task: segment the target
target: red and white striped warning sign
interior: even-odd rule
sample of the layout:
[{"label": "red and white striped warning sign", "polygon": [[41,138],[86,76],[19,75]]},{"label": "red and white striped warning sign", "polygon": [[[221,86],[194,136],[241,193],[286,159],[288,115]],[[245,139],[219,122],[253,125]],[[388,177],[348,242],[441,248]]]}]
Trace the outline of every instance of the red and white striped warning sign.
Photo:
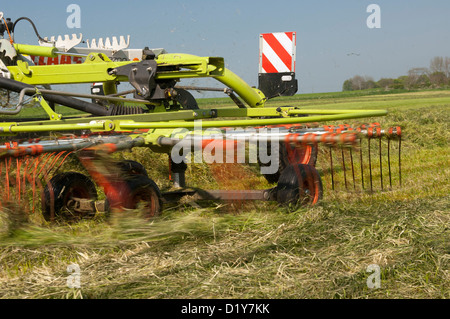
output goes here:
[{"label": "red and white striped warning sign", "polygon": [[260,34],[260,54],[259,73],[272,73],[295,72],[296,37],[296,32],[277,32],[275,33],[270,33]]}]

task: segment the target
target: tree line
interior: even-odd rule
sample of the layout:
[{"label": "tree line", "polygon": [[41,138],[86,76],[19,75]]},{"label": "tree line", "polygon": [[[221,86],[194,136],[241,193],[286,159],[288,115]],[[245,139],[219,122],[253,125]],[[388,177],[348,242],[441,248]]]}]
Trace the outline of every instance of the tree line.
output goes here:
[{"label": "tree line", "polygon": [[416,89],[439,88],[450,87],[450,57],[441,57],[437,56],[431,59],[429,68],[422,67],[420,68],[413,68],[409,70],[407,75],[404,75],[397,78],[382,78],[376,82],[371,76],[364,76],[356,75],[353,77],[344,81],[342,89],[344,91],[351,91],[368,89],[379,88],[386,90],[395,89],[404,89],[409,90]]}]

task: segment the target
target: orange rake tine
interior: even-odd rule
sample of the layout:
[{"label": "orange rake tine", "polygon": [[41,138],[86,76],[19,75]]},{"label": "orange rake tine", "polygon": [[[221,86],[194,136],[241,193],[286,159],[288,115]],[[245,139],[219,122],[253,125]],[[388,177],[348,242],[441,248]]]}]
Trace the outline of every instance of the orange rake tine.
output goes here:
[{"label": "orange rake tine", "polygon": [[73,151],[69,151],[71,152],[68,152],[64,158],[63,158],[58,166],[54,171],[55,172],[59,170],[59,169],[63,164],[67,158],[67,157],[73,153]]},{"label": "orange rake tine", "polygon": [[392,176],[391,172],[390,153],[390,139],[388,139],[388,147],[387,145],[388,151],[387,150],[388,160],[388,164],[389,180],[390,186],[392,189]]},{"label": "orange rake tine", "polygon": [[46,153],[47,157],[44,164],[42,166],[38,174],[38,176],[41,175],[41,174],[43,170],[46,166],[47,163],[51,157],[52,156],[55,154],[54,152],[52,153],[47,153],[47,155]]},{"label": "orange rake tine", "polygon": [[332,156],[332,148],[331,146],[329,147],[330,161],[331,178],[332,186],[332,190],[335,190],[334,177],[333,159]]},{"label": "orange rake tine", "polygon": [[347,184],[346,171],[345,158],[344,153],[344,149],[345,148],[341,147],[342,163],[343,167],[344,179],[345,188],[347,189]]},{"label": "orange rake tine", "polygon": [[352,176],[354,189],[356,189],[355,176],[354,166],[353,159],[352,149],[351,147],[349,151],[350,153],[351,166],[352,170]]},{"label": "orange rake tine", "polygon": [[23,170],[23,179],[22,183],[24,186],[22,189],[22,194],[24,197],[25,193],[25,189],[26,190],[25,186],[26,182],[26,178],[29,162],[29,156],[26,157],[25,166]]},{"label": "orange rake tine", "polygon": [[363,190],[365,189],[364,182],[364,169],[363,158],[362,149],[363,151],[362,144],[362,139],[360,139],[360,161],[361,177],[362,188]]},{"label": "orange rake tine", "polygon": [[6,182],[6,193],[7,201],[9,201],[10,193],[9,194],[10,189],[9,184],[9,167],[11,163],[11,158],[9,158],[9,163],[7,163],[7,159],[5,159],[5,164]]},{"label": "orange rake tine", "polygon": [[50,171],[51,171],[58,160],[62,155],[63,153],[64,155],[65,151],[63,151],[57,154],[49,166],[46,171],[45,176],[47,176]]},{"label": "orange rake tine", "polygon": [[16,197],[19,203],[20,201],[20,191],[21,187],[20,178],[20,170],[21,162],[18,157],[17,159],[16,157]]}]

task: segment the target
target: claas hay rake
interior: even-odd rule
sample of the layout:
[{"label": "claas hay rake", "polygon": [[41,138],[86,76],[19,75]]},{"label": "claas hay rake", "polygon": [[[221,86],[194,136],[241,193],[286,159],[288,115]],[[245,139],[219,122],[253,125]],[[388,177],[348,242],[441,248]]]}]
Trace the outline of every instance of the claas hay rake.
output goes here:
[{"label": "claas hay rake", "polygon": [[[7,36],[0,40],[0,87],[2,94],[0,133],[3,140],[0,148],[1,204],[3,208],[15,205],[31,213],[41,213],[48,222],[67,215],[88,216],[97,213],[141,207],[147,217],[157,216],[165,204],[189,196],[195,200],[243,201],[247,200],[276,201],[282,204],[316,204],[323,196],[322,174],[331,175],[331,189],[342,183],[338,175],[343,173],[345,187],[373,190],[372,163],[377,154],[371,148],[370,141],[378,140],[379,165],[382,188],[392,187],[391,160],[391,140],[399,141],[397,149],[400,155],[401,128],[397,127],[382,129],[378,123],[365,124],[357,126],[343,125],[331,126],[326,123],[343,120],[384,116],[388,113],[383,110],[336,110],[306,109],[292,106],[276,107],[266,106],[267,101],[278,96],[292,95],[298,92],[294,69],[283,72],[265,72],[260,69],[259,88],[252,87],[225,66],[224,59],[220,57],[201,57],[188,54],[168,53],[163,49],[128,49],[129,41],[113,39],[87,41],[87,47],[79,46],[83,36],[42,38],[30,18],[20,18],[8,25],[0,13]],[[273,187],[261,190],[220,189],[208,190],[188,187],[185,177],[187,165],[193,162],[211,164],[211,170],[227,172],[231,166],[257,162],[261,173]],[[130,160],[117,160],[110,154],[144,146],[153,152],[168,153],[169,177],[174,187],[164,193],[151,178],[151,168]],[[236,105],[232,107],[201,108],[192,94],[193,90],[223,91]],[[14,26],[22,19],[32,23],[40,45],[21,44],[14,41]],[[193,78],[211,78],[223,84],[226,88],[181,86],[180,81]],[[70,92],[52,89],[60,83],[74,87],[90,84],[91,93]],[[389,182],[383,185],[382,141],[387,141]],[[44,117],[22,116],[32,103],[43,111]],[[76,159],[86,173],[63,169],[69,159]],[[316,162],[319,155],[329,159],[329,169],[316,169]],[[368,158],[362,159],[363,141],[367,141]],[[76,112],[66,116],[60,110],[61,105]],[[130,87],[122,92],[117,88],[124,82]],[[98,188],[105,194],[99,201]]]}]

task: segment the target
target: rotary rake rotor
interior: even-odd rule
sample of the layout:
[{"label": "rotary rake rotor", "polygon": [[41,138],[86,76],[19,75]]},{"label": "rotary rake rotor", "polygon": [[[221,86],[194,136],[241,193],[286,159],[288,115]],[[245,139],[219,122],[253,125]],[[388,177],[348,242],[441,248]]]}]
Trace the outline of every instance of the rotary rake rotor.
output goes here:
[{"label": "rotary rake rotor", "polygon": [[[225,67],[223,58],[168,53],[163,49],[128,49],[129,40],[88,41],[88,47],[79,47],[82,35],[64,38],[39,38],[40,45],[18,44],[13,39],[0,39],[0,87],[3,91],[0,128],[0,175],[2,192],[0,204],[3,208],[17,205],[31,214],[41,213],[47,221],[70,216],[79,217],[126,209],[140,209],[147,218],[159,215],[166,203],[177,201],[188,195],[192,200],[225,201],[274,201],[282,204],[309,205],[318,203],[329,185],[322,182],[322,178],[331,179],[331,190],[343,185],[346,190],[374,190],[374,170],[380,178],[382,190],[394,187],[392,163],[395,151],[398,158],[398,181],[401,185],[401,127],[383,129],[377,124],[325,126],[326,122],[383,116],[388,113],[383,110],[328,110],[293,107],[267,107],[266,102],[272,97],[295,94],[297,88],[296,73],[260,75],[259,89],[252,87]],[[232,169],[230,165],[256,164],[271,187],[264,189],[239,189],[236,182],[227,189],[208,189],[189,188],[185,174],[188,163],[208,163],[211,172],[225,177],[243,178],[242,171]],[[130,160],[117,160],[112,153],[146,147],[153,152],[168,154],[169,178],[174,188],[163,193],[152,178],[152,168]],[[200,108],[191,90],[223,91],[235,103],[234,107]],[[226,85],[224,89],[177,85],[182,79],[207,77]],[[51,87],[60,84],[91,84],[91,94],[55,90]],[[30,102],[46,115],[37,118],[26,115]],[[131,89],[118,91],[119,83],[128,83]],[[328,162],[328,168],[316,166],[322,159]],[[73,111],[72,115],[65,115],[60,106]],[[14,27],[6,26],[10,34],[14,34]],[[363,148],[368,150],[368,158],[363,156]],[[385,181],[387,168],[389,182]],[[398,141],[395,149],[392,141]],[[384,154],[388,157],[385,165]]]}]

